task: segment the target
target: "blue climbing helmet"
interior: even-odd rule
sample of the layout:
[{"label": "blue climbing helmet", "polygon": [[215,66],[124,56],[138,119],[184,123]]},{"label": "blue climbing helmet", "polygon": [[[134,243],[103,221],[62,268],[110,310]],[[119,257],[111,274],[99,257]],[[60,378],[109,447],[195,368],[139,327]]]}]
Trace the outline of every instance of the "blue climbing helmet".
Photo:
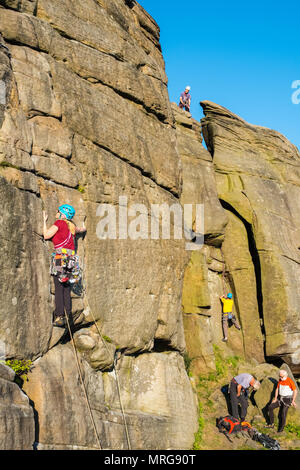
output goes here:
[{"label": "blue climbing helmet", "polygon": [[66,216],[67,220],[71,220],[74,216],[75,214],[75,210],[72,206],[67,204],[62,204],[64,205],[59,206],[58,211]]},{"label": "blue climbing helmet", "polygon": [[227,298],[232,299],[232,293],[228,293],[227,296]]}]

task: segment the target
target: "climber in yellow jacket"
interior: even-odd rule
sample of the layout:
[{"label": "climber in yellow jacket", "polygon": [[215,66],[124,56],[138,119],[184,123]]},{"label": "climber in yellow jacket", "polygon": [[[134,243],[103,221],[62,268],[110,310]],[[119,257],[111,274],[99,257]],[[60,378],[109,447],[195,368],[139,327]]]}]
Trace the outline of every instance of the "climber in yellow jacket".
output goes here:
[{"label": "climber in yellow jacket", "polygon": [[241,329],[241,328],[238,323],[235,316],[232,312],[233,308],[233,304],[232,293],[227,293],[227,297],[223,296],[219,297],[222,303],[223,310],[222,315],[222,322],[223,334],[224,336],[222,341],[226,342],[228,339],[228,321],[230,320],[235,327],[239,330]]}]

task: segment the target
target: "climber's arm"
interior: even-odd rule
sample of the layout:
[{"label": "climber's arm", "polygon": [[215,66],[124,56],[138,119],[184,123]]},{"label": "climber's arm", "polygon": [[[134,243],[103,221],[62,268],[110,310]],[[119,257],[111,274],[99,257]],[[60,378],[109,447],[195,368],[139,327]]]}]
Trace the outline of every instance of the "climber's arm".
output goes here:
[{"label": "climber's arm", "polygon": [[58,230],[58,228],[56,225],[52,225],[49,229],[47,229],[46,224],[46,222],[48,218],[47,214],[43,211],[44,225],[43,232],[44,238],[45,240],[50,239],[53,237]]}]

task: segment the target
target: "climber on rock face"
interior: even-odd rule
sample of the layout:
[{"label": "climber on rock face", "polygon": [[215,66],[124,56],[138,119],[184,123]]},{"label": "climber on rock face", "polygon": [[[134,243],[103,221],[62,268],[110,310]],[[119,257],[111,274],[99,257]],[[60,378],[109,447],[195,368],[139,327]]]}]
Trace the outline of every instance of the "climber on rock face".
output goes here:
[{"label": "climber on rock face", "polygon": [[223,296],[219,297],[222,303],[222,307],[223,311],[222,314],[222,318],[223,336],[224,334],[223,340],[224,342],[228,340],[228,321],[231,321],[234,326],[239,330],[241,329],[236,319],[235,315],[232,314],[233,306],[232,293],[227,293],[227,297]]},{"label": "climber on rock face", "polygon": [[260,382],[256,380],[253,376],[247,373],[243,373],[236,376],[231,380],[229,388],[231,408],[231,413],[235,418],[239,419],[239,404],[241,408],[241,421],[244,421],[246,417],[248,405],[249,388],[252,387],[256,390],[258,390],[260,386]]},{"label": "climber on rock face", "polygon": [[65,326],[65,320],[64,311],[69,317],[71,314],[71,284],[79,281],[80,277],[79,257],[75,254],[75,247],[74,238],[76,233],[81,233],[86,231],[85,227],[80,228],[76,227],[72,220],[75,214],[75,209],[67,204],[59,206],[56,216],[56,222],[47,230],[46,223],[48,217],[43,210],[44,226],[44,240],[52,239],[54,250],[52,254],[51,273],[54,277],[55,291],[55,310],[54,314],[55,318],[53,324],[55,326]]},{"label": "climber on rock face", "polygon": [[180,98],[179,108],[181,109],[185,109],[186,111],[190,112],[191,97],[190,92],[190,86],[185,87],[185,91],[181,93]]}]

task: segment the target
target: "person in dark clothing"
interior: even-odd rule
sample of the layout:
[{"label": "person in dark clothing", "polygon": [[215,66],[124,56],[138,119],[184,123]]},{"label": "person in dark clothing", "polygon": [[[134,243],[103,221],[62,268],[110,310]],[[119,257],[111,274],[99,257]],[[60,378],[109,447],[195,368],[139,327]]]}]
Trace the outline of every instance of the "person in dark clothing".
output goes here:
[{"label": "person in dark clothing", "polygon": [[56,216],[56,221],[48,230],[46,226],[47,216],[43,211],[44,223],[44,240],[48,239],[52,241],[54,246],[54,251],[52,254],[51,273],[54,277],[55,293],[55,299],[54,326],[65,326],[65,313],[70,317],[72,311],[71,296],[71,283],[78,282],[80,274],[79,260],[75,252],[75,237],[76,233],[81,233],[86,231],[85,227],[80,228],[76,227],[72,220],[75,214],[75,209],[67,204],[59,206]]},{"label": "person in dark clothing", "polygon": [[59,281],[58,276],[54,276],[55,296],[55,308],[54,315],[55,319],[54,322],[54,326],[64,326],[64,316],[63,312],[65,311],[69,318],[72,312],[71,289],[71,285],[67,282],[63,283]]},{"label": "person in dark clothing", "polygon": [[[247,414],[248,402],[248,396],[249,388],[252,387],[256,390],[260,387],[260,383],[251,375],[247,373],[243,373],[236,376],[231,380],[230,385],[229,391],[230,395],[231,411],[232,416],[243,421],[245,420]],[[241,409],[241,417],[239,417],[239,404]]]}]

